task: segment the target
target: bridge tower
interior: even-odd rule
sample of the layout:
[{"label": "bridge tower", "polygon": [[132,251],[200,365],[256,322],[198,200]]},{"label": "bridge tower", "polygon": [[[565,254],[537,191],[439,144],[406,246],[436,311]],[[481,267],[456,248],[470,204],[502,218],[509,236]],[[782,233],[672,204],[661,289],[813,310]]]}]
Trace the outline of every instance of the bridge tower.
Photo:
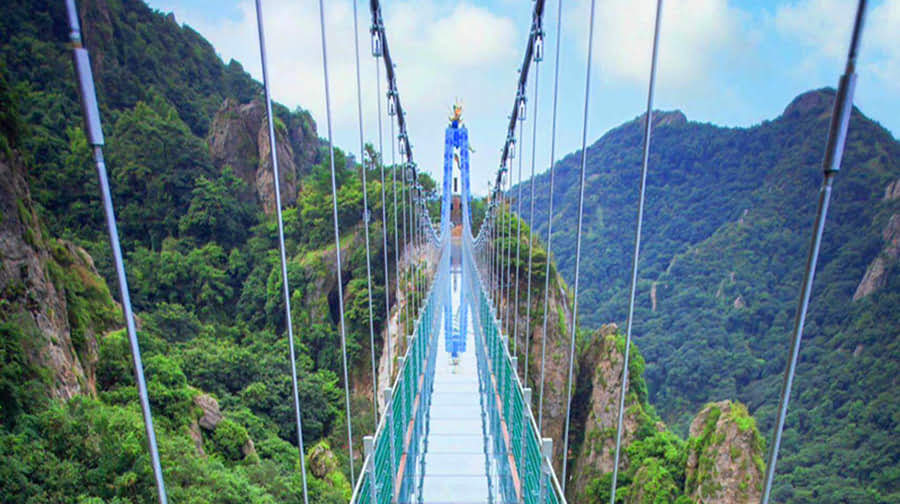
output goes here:
[{"label": "bridge tower", "polygon": [[[445,349],[454,360],[465,350],[468,304],[466,300],[464,282],[460,281],[463,259],[461,238],[464,232],[470,232],[469,201],[470,197],[468,132],[462,120],[462,105],[455,103],[445,133],[444,171],[441,225],[443,236],[451,236],[451,259],[447,265],[449,269],[447,278],[452,278],[447,287],[448,302],[444,304],[445,308]],[[458,298],[455,303],[449,301],[454,297]],[[452,310],[455,305],[456,313]]]}]

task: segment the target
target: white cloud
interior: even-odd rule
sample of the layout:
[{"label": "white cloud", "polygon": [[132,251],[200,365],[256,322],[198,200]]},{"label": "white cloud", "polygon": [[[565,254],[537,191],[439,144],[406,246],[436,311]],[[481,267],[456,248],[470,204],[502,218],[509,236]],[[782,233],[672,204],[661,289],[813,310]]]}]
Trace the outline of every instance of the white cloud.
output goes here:
[{"label": "white cloud", "polygon": [[[782,5],[776,9],[775,20],[776,29],[784,37],[795,40],[804,46],[807,51],[803,65],[810,67],[819,66],[826,62],[839,68],[844,63],[849,43],[857,2],[850,0],[801,0]],[[867,13],[859,59],[859,74],[866,76],[873,76],[896,89],[900,87],[900,13],[900,1],[888,0],[870,7]]]},{"label": "white cloud", "polygon": [[[754,36],[745,23],[746,14],[733,6],[726,0],[682,0],[664,3],[662,16],[659,55],[659,79],[669,88],[687,88],[707,78],[714,66],[740,61],[755,42]],[[609,0],[597,3],[596,14],[594,51],[599,70],[604,78],[634,83],[646,83],[649,73],[656,1]],[[573,43],[582,46],[581,54],[585,54],[590,4],[588,0],[581,0],[565,20],[576,32]]]},{"label": "white cloud", "polygon": [[[444,119],[457,96],[465,102],[468,124],[497,129],[500,136],[501,123],[512,100],[512,86],[524,36],[510,18],[495,14],[486,8],[468,3],[454,3],[425,0],[394,3],[383,6],[388,38],[417,161],[421,167],[436,172],[442,159]],[[324,89],[318,3],[289,0],[268,0],[262,5],[273,100],[310,110],[323,138],[326,134]],[[326,1],[326,22],[331,99],[335,144],[357,155],[359,149],[356,94],[356,79],[353,40],[353,9],[350,0]],[[242,0],[235,18],[211,21],[199,13],[175,8],[176,18],[190,25],[207,38],[226,61],[235,58],[256,78],[261,78],[255,8],[253,1]],[[369,30],[371,19],[367,2],[359,2],[360,52],[366,141],[377,144],[375,64],[370,52]],[[390,161],[389,124],[384,121],[385,158]],[[486,148],[484,154],[473,158],[493,161],[494,151]],[[382,68],[382,101],[386,87]]]}]

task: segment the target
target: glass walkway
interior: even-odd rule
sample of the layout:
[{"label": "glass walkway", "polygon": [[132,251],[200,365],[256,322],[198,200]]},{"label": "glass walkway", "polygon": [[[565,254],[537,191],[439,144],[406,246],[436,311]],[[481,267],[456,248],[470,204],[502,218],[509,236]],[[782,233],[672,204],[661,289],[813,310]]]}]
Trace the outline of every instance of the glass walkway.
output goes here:
[{"label": "glass walkway", "polygon": [[523,388],[515,372],[516,364],[507,347],[506,337],[500,332],[491,303],[481,285],[472,238],[468,236],[443,241],[439,246],[442,250],[434,282],[418,318],[405,355],[398,362],[399,373],[385,395],[385,410],[375,435],[364,438],[366,460],[352,499],[354,503],[415,504],[514,504],[557,504],[565,502],[550,464],[551,441],[540,439],[530,408],[531,394],[529,389]]}]

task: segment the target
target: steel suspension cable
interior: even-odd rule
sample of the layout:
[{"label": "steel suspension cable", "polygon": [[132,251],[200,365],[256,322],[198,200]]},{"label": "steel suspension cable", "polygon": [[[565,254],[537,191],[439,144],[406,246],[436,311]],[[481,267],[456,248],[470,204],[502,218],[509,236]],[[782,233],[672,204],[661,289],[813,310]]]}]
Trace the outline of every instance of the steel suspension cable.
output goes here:
[{"label": "steel suspension cable", "polygon": [[503,291],[503,279],[501,257],[502,252],[501,233],[503,226],[501,219],[501,215],[504,199],[502,188],[502,174],[495,187],[496,203],[494,210],[495,218],[494,257],[494,276],[495,290],[494,303],[496,312],[496,316],[500,319],[500,324],[502,328],[503,319],[500,311]]},{"label": "steel suspension cable", "polygon": [[505,195],[503,191],[503,177],[501,176],[497,182],[495,189],[496,199],[495,213],[496,221],[495,228],[495,280],[496,288],[495,303],[496,315],[499,320],[502,329],[503,319],[501,311],[504,281],[504,265],[502,260],[503,250],[503,245],[502,241],[505,222],[502,218],[503,206],[505,202]]},{"label": "steel suspension cable", "polygon": [[526,326],[524,340],[525,345],[524,376],[523,382],[525,387],[530,386],[528,382],[531,332],[531,309],[532,269],[534,238],[534,231],[533,227],[535,206],[535,176],[536,138],[538,119],[540,60],[535,62],[534,103],[532,118],[533,122],[532,141],[530,185],[529,238],[527,270],[526,305]]},{"label": "steel suspension cable", "polygon": [[493,298],[496,317],[500,320],[500,326],[502,322],[500,310],[500,302],[502,294],[501,287],[502,277],[500,259],[500,249],[501,231],[502,225],[500,221],[501,217],[502,195],[501,187],[502,182],[499,179],[493,190],[494,200],[494,217],[495,215],[493,246],[494,276],[494,294]]},{"label": "steel suspension cable", "polygon": [[586,147],[591,76],[595,7],[596,0],[591,0],[589,23],[588,45],[586,69],[586,77],[582,134],[581,169],[579,191],[578,224],[577,228],[574,284],[571,327],[569,363],[567,384],[566,405],[566,417],[563,442],[564,446],[562,454],[562,477],[561,484],[564,492],[567,484],[567,458],[571,408],[571,403],[577,317],[578,300],[583,216],[585,176],[587,155]]},{"label": "steel suspension cable", "polygon": [[[403,162],[403,156],[401,150],[401,162],[402,166],[400,188],[400,195],[401,205],[400,209],[401,215],[402,239],[402,245],[401,258],[403,266],[403,283],[404,289],[407,285],[406,277],[409,273],[409,245],[407,229],[407,221],[406,186],[407,161]],[[403,334],[405,344],[405,338],[409,333],[410,319],[410,312],[412,296],[408,291],[405,297],[405,312],[406,316]]]},{"label": "steel suspension cable", "polygon": [[[516,240],[515,293],[513,306],[513,355],[517,355],[518,330],[520,282],[520,275],[521,271],[520,262],[521,240],[521,228],[522,220],[521,216],[522,202],[522,168],[524,156],[524,126],[525,118],[520,116],[519,136],[520,140],[519,147],[518,174],[518,188],[516,200],[516,225],[517,229],[516,236]],[[525,94],[522,95],[523,104],[525,104]],[[514,370],[518,373],[518,369]]]},{"label": "steel suspension cable", "polygon": [[554,85],[552,111],[549,175],[549,184],[547,224],[547,257],[545,267],[545,281],[542,328],[539,404],[538,406],[539,416],[538,424],[539,432],[542,432],[543,408],[543,402],[545,382],[546,342],[549,302],[550,273],[553,213],[554,179],[558,94],[560,49],[562,38],[561,24],[562,18],[562,8],[563,0],[558,0],[556,42],[556,52],[554,66]]},{"label": "steel suspension cable", "polygon": [[496,198],[492,190],[491,184],[489,182],[489,191],[490,199],[489,206],[487,210],[487,214],[490,218],[490,225],[488,229],[487,239],[487,275],[489,279],[488,283],[492,304],[495,299],[494,257],[494,250],[496,211]]},{"label": "steel suspension cable", "polygon": [[[409,239],[407,248],[408,250],[407,254],[411,261],[410,266],[410,271],[412,288],[412,320],[414,321],[416,317],[418,306],[418,297],[416,280],[417,270],[416,236],[413,216],[414,212],[413,202],[414,196],[413,194],[414,188],[413,182],[414,168],[410,165],[409,182],[407,189],[407,206],[408,210],[407,214],[409,221]],[[412,244],[412,251],[409,251],[409,244]]]},{"label": "steel suspension cable", "polygon": [[834,180],[840,168],[852,111],[856,77],[856,61],[864,23],[867,0],[859,0],[858,4],[844,73],[840,78],[839,84],[833,108],[825,155],[823,161],[824,179],[820,190],[814,227],[814,231],[812,236],[793,328],[790,353],[782,385],[779,409],[768,459],[762,495],[760,500],[761,504],[767,504],[769,500],[785,421],[808,307],[811,296],[815,273]]},{"label": "steel suspension cable", "polygon": [[330,90],[328,72],[326,33],[323,0],[319,0],[319,6],[322,54],[327,126],[328,135],[333,207],[333,222],[336,251],[336,271],[339,303],[338,301],[339,312],[345,398],[349,461],[351,481],[355,481],[355,475],[353,458],[352,425],[350,406],[347,354],[346,349],[346,332],[344,315],[340,234],[339,228],[336,181],[330,98]]},{"label": "steel suspension cable", "polygon": [[[395,301],[397,308],[397,326],[399,330],[402,322],[404,324],[403,329],[399,331],[398,338],[398,343],[402,345],[402,339],[406,333],[405,325],[402,315],[406,308],[406,303],[400,303],[400,295],[401,291],[400,280],[401,273],[400,254],[401,245],[399,240],[398,221],[398,217],[399,211],[397,197],[397,168],[395,156],[395,150],[394,121],[390,121],[391,127],[391,152],[392,174],[393,207],[394,241],[395,269]],[[393,371],[393,357],[392,355],[390,365]]]},{"label": "steel suspension cable", "polygon": [[96,92],[87,49],[83,45],[77,8],[74,0],[66,0],[66,6],[73,52],[74,69],[76,73],[84,118],[85,134],[91,146],[99,181],[106,223],[126,326],[137,388],[159,504],[167,504],[167,495],[156,438],[136,327],[129,291],[108,176],[103,154],[104,140]]},{"label": "steel suspension cable", "polygon": [[[500,266],[500,276],[501,284],[497,304],[498,316],[500,319],[501,332],[508,334],[507,318],[506,313],[506,296],[508,281],[508,276],[507,272],[509,263],[507,259],[507,253],[509,249],[508,239],[510,234],[509,231],[510,221],[508,218],[508,209],[510,205],[509,195],[505,187],[512,185],[507,181],[502,187],[501,206],[503,221],[501,225],[501,239],[499,256]],[[508,168],[506,173],[510,174]]]},{"label": "steel suspension cable", "polygon": [[[513,191],[512,167],[510,167],[510,172],[508,188],[508,199],[507,218],[508,230],[506,238],[507,245],[506,266],[506,294],[505,292],[506,306],[505,315],[507,320],[505,331],[508,338],[512,321],[512,255],[513,245],[512,241],[513,223]],[[519,143],[512,149],[521,151],[522,126],[519,123],[518,127]],[[513,340],[513,354],[515,354],[515,340]]]},{"label": "steel suspension cable", "polygon": [[[393,347],[392,343],[391,322],[390,288],[388,240],[387,199],[386,201],[383,149],[383,132],[381,100],[381,67],[378,59],[381,55],[380,51],[375,53],[376,81],[377,124],[379,148],[378,153],[381,188],[383,253],[384,271],[385,305],[385,327],[387,343],[388,367],[387,383],[392,383],[393,376],[392,371]],[[377,31],[373,26],[373,34]]]},{"label": "steel suspension cable", "polygon": [[276,199],[276,216],[278,225],[281,272],[285,302],[285,312],[288,335],[295,417],[297,430],[304,503],[308,504],[308,497],[307,478],[305,464],[305,453],[302,434],[302,421],[299,400],[299,392],[297,376],[296,357],[290,302],[290,293],[287,270],[287,264],[280,192],[279,171],[277,161],[277,154],[274,124],[274,118],[271,103],[270,81],[268,77],[261,0],[255,1],[258,26],[258,34],[260,50],[270,143],[273,165],[273,176]]},{"label": "steel suspension cable", "polygon": [[415,277],[416,281],[416,317],[422,305],[422,267],[420,254],[421,250],[421,234],[422,228],[420,200],[418,177],[416,177],[416,181],[413,187],[411,209],[412,210],[411,217],[413,226],[414,248],[416,260],[416,273]]},{"label": "steel suspension cable", "polygon": [[497,280],[497,263],[496,259],[498,232],[497,233],[498,207],[499,199],[496,190],[490,194],[494,195],[491,202],[491,216],[492,216],[489,252],[490,254],[490,271],[492,300],[496,306],[498,281]]},{"label": "steel suspension cable", "polygon": [[610,504],[615,504],[616,489],[622,438],[625,401],[628,388],[630,347],[632,338],[633,319],[638,277],[642,224],[644,211],[653,115],[653,101],[656,77],[658,47],[663,0],[657,0],[653,40],[645,122],[643,135],[642,160],[638,208],[636,222],[631,274],[631,281],[626,329],[626,339],[623,360],[622,381],[620,387],[617,422],[615,451],[611,487],[611,493]]},{"label": "steel suspension cable", "polygon": [[356,80],[359,141],[360,145],[360,159],[363,199],[363,224],[365,244],[368,305],[368,317],[370,337],[372,380],[373,432],[377,428],[378,420],[377,398],[378,394],[374,331],[372,291],[371,256],[369,237],[369,225],[370,215],[367,196],[367,170],[365,160],[365,153],[363,123],[359,50],[359,37],[357,1],[353,0],[354,41]]}]

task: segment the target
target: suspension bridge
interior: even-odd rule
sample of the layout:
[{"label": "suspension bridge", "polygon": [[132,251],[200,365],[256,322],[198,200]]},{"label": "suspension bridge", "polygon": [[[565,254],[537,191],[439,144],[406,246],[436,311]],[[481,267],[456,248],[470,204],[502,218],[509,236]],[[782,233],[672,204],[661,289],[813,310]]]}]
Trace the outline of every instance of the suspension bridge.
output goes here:
[{"label": "suspension bridge", "polygon": [[[559,476],[553,468],[553,440],[542,436],[546,341],[541,341],[540,376],[528,378],[528,366],[517,363],[520,352],[529,363],[533,246],[522,249],[522,155],[516,151],[525,131],[529,77],[533,74],[531,180],[535,173],[539,72],[547,37],[561,39],[563,0],[559,0],[556,31],[546,33],[543,24],[545,0],[536,0],[498,169],[485,218],[475,231],[472,218],[468,131],[456,106],[445,131],[440,219],[435,225],[427,207],[412,150],[379,0],[369,0],[371,55],[382,62],[386,75],[386,112],[389,119],[393,195],[385,194],[385,168],[380,168],[384,251],[393,242],[394,297],[388,294],[384,308],[387,321],[394,314],[413,323],[411,334],[395,334],[387,324],[388,383],[377,384],[372,267],[383,267],[386,291],[391,292],[391,263],[386,252],[383,265],[372,265],[367,209],[364,217],[367,266],[369,331],[371,347],[373,411],[377,420],[376,430],[363,436],[362,468],[355,470],[343,301],[339,306],[350,474],[354,484],[351,503],[523,503],[564,504],[567,464],[563,460]],[[834,177],[838,173],[852,107],[856,60],[867,1],[859,0],[845,71],[840,78],[823,165],[824,176],[797,312],[776,425],[770,447],[761,502],[768,503]],[[87,48],[83,45],[75,0],[66,0],[74,64],[82,101],[86,133],[96,164],[143,416],[148,447],[160,504],[168,501],[160,460],[103,152],[104,140]],[[282,280],[303,498],[308,503],[302,425],[281,206],[276,141],[268,76],[261,0],[255,0],[270,144],[272,154]],[[591,95],[591,61],[596,0],[591,0],[582,128],[579,210],[569,344],[565,427],[562,454],[568,453],[574,346],[577,320],[589,100]],[[642,150],[642,161],[626,329],[625,362],[630,348],[651,134],[656,68],[663,0],[657,0]],[[341,256],[324,1],[319,6],[337,272],[341,274]],[[557,42],[550,138],[550,205],[545,246],[552,251],[553,194],[560,50]],[[623,366],[617,406],[618,418],[610,502],[615,502],[629,366]],[[364,159],[363,114],[358,37],[354,36],[360,159]],[[548,259],[545,270],[543,332],[546,336],[550,265]],[[400,304],[402,274],[411,275],[415,287]],[[383,153],[382,102],[378,101],[378,152]],[[526,288],[520,293],[520,258],[527,252]],[[407,258],[414,255],[436,258],[433,268]],[[518,157],[518,194],[512,194],[514,158]],[[518,305],[526,305],[525,327],[519,328]],[[534,182],[527,224],[534,226]],[[366,169],[362,169],[363,196],[368,199]],[[354,30],[359,33],[357,4],[354,0]],[[380,64],[376,81],[378,97],[382,96]],[[342,281],[337,281],[338,299],[343,300]],[[386,210],[391,202],[394,210],[391,224]],[[520,215],[514,232],[512,214]],[[537,395],[528,385],[540,383]]]}]

